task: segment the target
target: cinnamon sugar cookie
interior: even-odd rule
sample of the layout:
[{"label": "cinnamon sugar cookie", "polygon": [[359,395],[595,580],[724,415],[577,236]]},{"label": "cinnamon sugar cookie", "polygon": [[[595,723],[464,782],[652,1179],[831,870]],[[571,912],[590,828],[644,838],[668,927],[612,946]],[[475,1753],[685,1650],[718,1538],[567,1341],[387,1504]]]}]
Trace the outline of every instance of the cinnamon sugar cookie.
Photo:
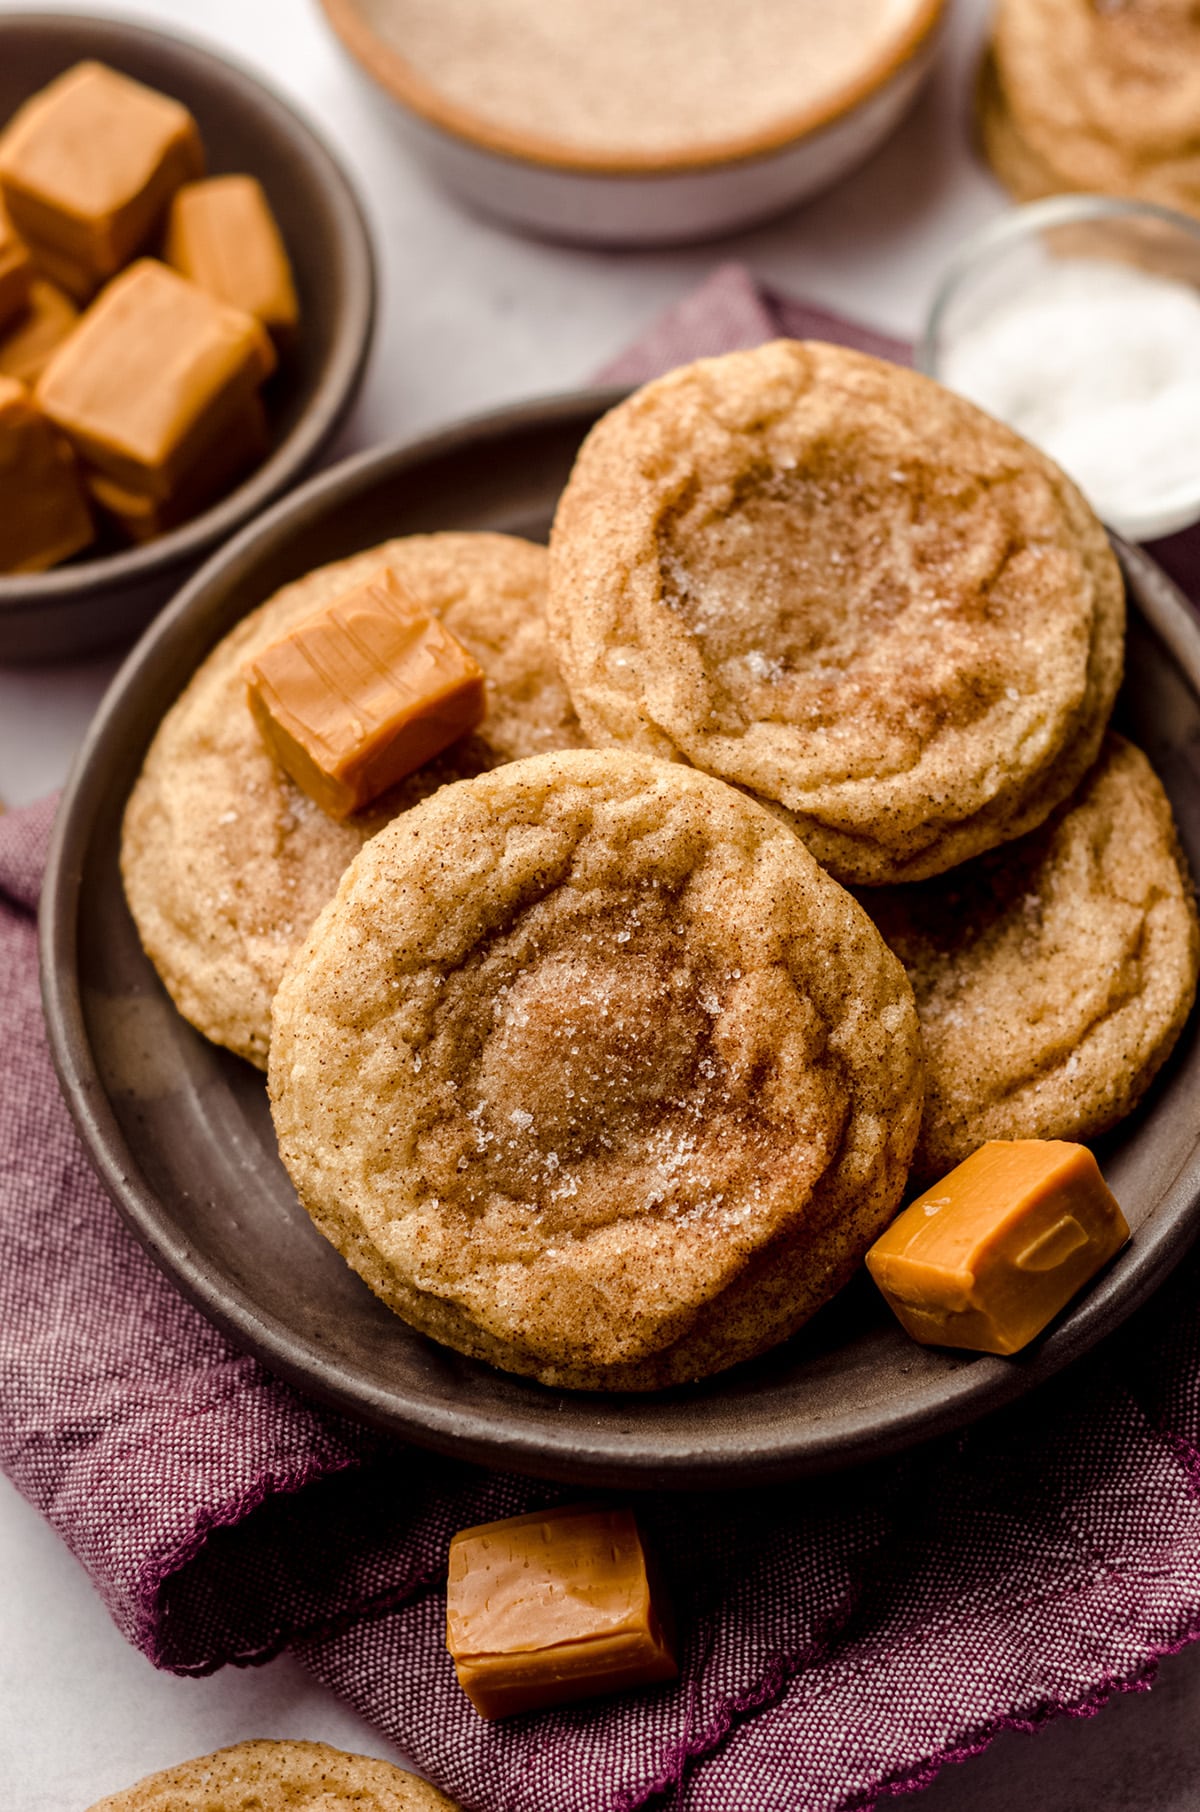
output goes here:
[{"label": "cinnamon sugar cookie", "polygon": [[989,54],[981,64],[976,91],[976,116],[980,147],[996,175],[1013,196],[1025,203],[1060,192],[1065,185],[1052,169],[1040,159],[1022,136],[1000,85],[993,57]]},{"label": "cinnamon sugar cookie", "polygon": [[538,756],[444,790],[387,827],[358,854],[276,996],[269,1079],[281,1155],[315,1224],[394,1311],[445,1345],[557,1386],[643,1390],[700,1378],[763,1350],[789,1335],[844,1282],[900,1200],[922,1109],[922,1061],[911,987],[868,919],[780,821],[742,793],[695,771],[618,750]]},{"label": "cinnamon sugar cookie", "polygon": [[[585,742],[548,645],[544,621],[546,550],[511,536],[447,533],[398,539],[322,568],[285,587],[243,621],[210,655],[162,722],[130,799],[123,826],[122,869],[127,897],[144,946],[180,1012],[205,1035],[265,1068],[271,1001],[283,970],[354,854],[381,825],[440,786],[508,760]],[[268,753],[249,710],[241,668],[247,656],[383,565],[389,565],[409,591],[428,603],[479,661],[488,677],[488,714],[476,735],[465,738],[357,817],[337,823],[301,792]]]},{"label": "cinnamon sugar cookie", "polygon": [[981,90],[983,143],[1002,180],[1022,198],[1054,191],[1095,191],[1134,196],[1200,214],[1200,7],[1190,0],[998,0],[990,49],[995,71]]},{"label": "cinnamon sugar cookie", "polygon": [[321,1743],[254,1739],[157,1773],[93,1806],[90,1812],[303,1812],[341,1812],[341,1807],[359,1812],[458,1812],[453,1802],[411,1773],[378,1759],[345,1753]]},{"label": "cinnamon sugar cookie", "polygon": [[1190,1011],[1196,989],[1198,948],[1195,904],[1168,801],[1144,754],[1114,734],[1080,792],[1039,831],[932,883],[859,896],[914,983],[927,1057],[928,1097],[916,1166],[923,1175],[943,1174],[988,1139],[1088,1139],[1112,1126],[1134,1107],[1169,1054]]},{"label": "cinnamon sugar cookie", "polygon": [[694,764],[783,807],[817,858],[842,880],[871,883],[928,877],[1035,826],[1069,793],[1095,757],[1122,671],[1124,610],[1121,577],[1102,527],[1067,476],[1010,430],[924,377],[837,346],[779,341],[752,351],[694,363],[648,385],[606,415],[584,443],[557,512],[551,544],[550,625],[568,687],[590,736]]}]

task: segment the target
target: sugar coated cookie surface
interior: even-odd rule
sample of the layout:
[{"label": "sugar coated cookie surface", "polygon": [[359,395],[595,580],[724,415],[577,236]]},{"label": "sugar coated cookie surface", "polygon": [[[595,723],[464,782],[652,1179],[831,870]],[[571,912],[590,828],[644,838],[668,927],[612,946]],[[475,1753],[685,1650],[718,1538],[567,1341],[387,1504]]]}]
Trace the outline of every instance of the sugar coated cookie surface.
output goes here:
[{"label": "sugar coated cookie surface", "polygon": [[917,1161],[920,1174],[941,1174],[990,1139],[1088,1139],[1108,1129],[1135,1106],[1175,1043],[1193,1002],[1197,975],[1197,930],[1192,888],[1165,795],[1144,754],[1113,734],[1079,793],[1036,833],[934,882],[859,896],[914,983],[927,1056],[928,1098]]},{"label": "sugar coated cookie surface", "polygon": [[345,1753],[323,1744],[299,1741],[253,1740],[169,1768],[95,1804],[90,1812],[294,1812],[350,1812],[458,1812],[453,1802],[409,1772],[378,1759]]},{"label": "sugar coated cookie surface", "polygon": [[527,759],[445,790],[395,821],[361,850],[284,980],[276,1001],[269,1076],[280,1153],[314,1222],[396,1313],[446,1345],[549,1383],[582,1388],[651,1389],[716,1372],[785,1338],[843,1283],[898,1203],[921,1115],[922,1061],[911,987],[867,918],[782,823],[740,792],[690,769],[622,751],[581,751]]},{"label": "sugar coated cookie surface", "polygon": [[[544,623],[546,550],[511,536],[447,533],[394,540],[318,570],[281,590],[226,637],[202,665],[160,726],[130,799],[123,826],[122,869],[127,897],[144,946],[180,1011],[206,1036],[265,1067],[272,998],[284,968],[362,843],[387,820],[440,786],[507,760],[585,742],[551,654]],[[359,817],[337,823],[302,793],[269,754],[248,706],[242,667],[247,657],[377,570],[389,566],[412,596],[430,606],[483,666],[488,682],[488,711],[481,729],[414,774]]]},{"label": "sugar coated cookie surface", "polygon": [[1102,528],[1074,485],[1044,456],[974,407],[921,376],[843,348],[780,340],[757,350],[694,363],[650,384],[610,412],[586,439],[559,507],[551,543],[551,629],[571,695],[591,737],[692,763],[785,808],[817,858],[842,880],[872,883],[933,875],[1036,825],[1069,793],[1095,757],[1121,675],[1124,619],[1122,579]]}]

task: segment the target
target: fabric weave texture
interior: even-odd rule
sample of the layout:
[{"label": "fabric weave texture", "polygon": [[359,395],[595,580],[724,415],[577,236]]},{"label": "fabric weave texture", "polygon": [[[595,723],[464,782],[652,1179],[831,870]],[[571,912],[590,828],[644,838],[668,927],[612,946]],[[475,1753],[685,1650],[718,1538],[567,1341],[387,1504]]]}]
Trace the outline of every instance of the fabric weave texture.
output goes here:
[{"label": "fabric weave texture", "polygon": [[[579,1495],[439,1459],[365,1431],[306,1400],[235,1349],[178,1295],[124,1228],[75,1139],[46,1048],[37,984],[35,914],[54,802],[0,817],[0,943],[6,1034],[0,1046],[0,1464],[87,1570],[122,1633],[156,1665],[189,1675],[263,1660],[291,1644],[315,1674],[372,1720],[469,1812],[618,1812],[659,1805],[686,1812],[844,1812],[927,1783],[943,1763],[982,1749],[1001,1728],[1095,1712],[1114,1691],[1147,1686],[1158,1658],[1200,1635],[1200,1258],[1187,1259],[1149,1309],[1067,1377],[965,1434],[839,1478],[764,1492],[644,1496],[637,1507],[664,1562],[682,1626],[680,1682],[618,1699],[485,1726],[459,1691],[444,1646],[444,1571],[448,1538],[458,1528]],[[632,383],[682,360],[787,333],[834,338],[897,357],[902,346],[763,291],[730,265],[602,375]],[[1200,596],[1200,541],[1181,536],[1159,551]]]}]

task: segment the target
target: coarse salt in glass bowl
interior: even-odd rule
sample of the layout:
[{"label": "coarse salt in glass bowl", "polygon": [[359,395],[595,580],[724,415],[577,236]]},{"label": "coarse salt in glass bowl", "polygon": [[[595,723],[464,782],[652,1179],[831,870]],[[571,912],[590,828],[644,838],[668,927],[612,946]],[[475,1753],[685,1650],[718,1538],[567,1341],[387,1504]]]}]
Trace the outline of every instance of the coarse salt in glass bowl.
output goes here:
[{"label": "coarse salt in glass bowl", "polygon": [[1133,541],[1168,535],[1200,520],[1200,221],[1150,204],[1099,196],[1060,196],[1013,210],[964,244],[940,283],[917,354],[918,368],[1000,418],[1050,455],[1076,480],[1105,524]]}]

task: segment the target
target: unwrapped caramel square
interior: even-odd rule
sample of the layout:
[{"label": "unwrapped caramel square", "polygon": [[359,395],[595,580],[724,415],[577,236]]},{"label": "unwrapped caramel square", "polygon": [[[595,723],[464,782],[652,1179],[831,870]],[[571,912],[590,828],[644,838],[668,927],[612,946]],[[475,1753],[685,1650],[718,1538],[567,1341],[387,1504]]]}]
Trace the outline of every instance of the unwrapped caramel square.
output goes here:
[{"label": "unwrapped caramel square", "polygon": [[1008,1355],[1027,1345],[1129,1238],[1129,1228],[1089,1149],[1067,1141],[990,1141],[906,1208],[869,1250],[865,1263],[903,1327],[919,1342]]},{"label": "unwrapped caramel square", "polygon": [[330,814],[340,818],[358,810],[477,726],[485,711],[485,675],[473,657],[436,617],[407,594],[386,566],[253,657],[245,667],[250,705],[268,748],[297,784]]},{"label": "unwrapped caramel square", "polygon": [[35,274],[44,278],[65,294],[78,306],[83,306],[90,302],[100,287],[102,280],[93,272],[68,256],[60,254],[43,244],[31,248]]},{"label": "unwrapped caramel square", "polygon": [[18,235],[7,213],[0,203],[0,332],[6,329],[26,309],[33,279],[33,262],[27,247]]},{"label": "unwrapped caramel square", "polygon": [[30,387],[35,384],[54,353],[73,329],[79,318],[79,313],[70,298],[56,286],[36,276],[31,284],[27,304],[22,312],[6,331],[0,331],[0,374],[15,378]]},{"label": "unwrapped caramel square", "polygon": [[279,229],[260,182],[248,175],[225,175],[185,185],[174,197],[169,211],[164,248],[165,262],[219,298],[258,317],[273,334],[286,336],[297,325],[298,309],[291,268]]},{"label": "unwrapped caramel square", "polygon": [[657,1600],[635,1518],[629,1510],[573,1506],[520,1516],[462,1531],[451,1541],[447,1595],[447,1641],[460,1683],[481,1717],[495,1718],[676,1678],[668,1618]]},{"label": "unwrapped caramel square", "polygon": [[87,546],[93,538],[92,523],[75,462],[68,446],[34,405],[28,389],[15,380],[0,375],[0,574],[43,572]]},{"label": "unwrapped caramel square", "polygon": [[96,472],[85,470],[84,479],[91,498],[127,539],[137,544],[144,544],[183,524],[223,494],[249,469],[260,462],[268,449],[269,439],[266,417],[261,401],[256,395],[248,402],[169,499],[162,501]]},{"label": "unwrapped caramel square", "polygon": [[114,481],[155,500],[167,501],[243,410],[275,363],[269,337],[257,319],[228,306],[157,261],[139,260],[106,287],[41,374],[35,393],[40,407],[66,433],[84,459]]},{"label": "unwrapped caramel square", "polygon": [[35,250],[40,247],[100,280],[112,275],[138,251],[156,227],[172,195],[183,182],[203,174],[204,154],[195,121],[184,105],[98,62],[87,61],[70,68],[20,106],[0,138],[0,189],[18,230]]}]

